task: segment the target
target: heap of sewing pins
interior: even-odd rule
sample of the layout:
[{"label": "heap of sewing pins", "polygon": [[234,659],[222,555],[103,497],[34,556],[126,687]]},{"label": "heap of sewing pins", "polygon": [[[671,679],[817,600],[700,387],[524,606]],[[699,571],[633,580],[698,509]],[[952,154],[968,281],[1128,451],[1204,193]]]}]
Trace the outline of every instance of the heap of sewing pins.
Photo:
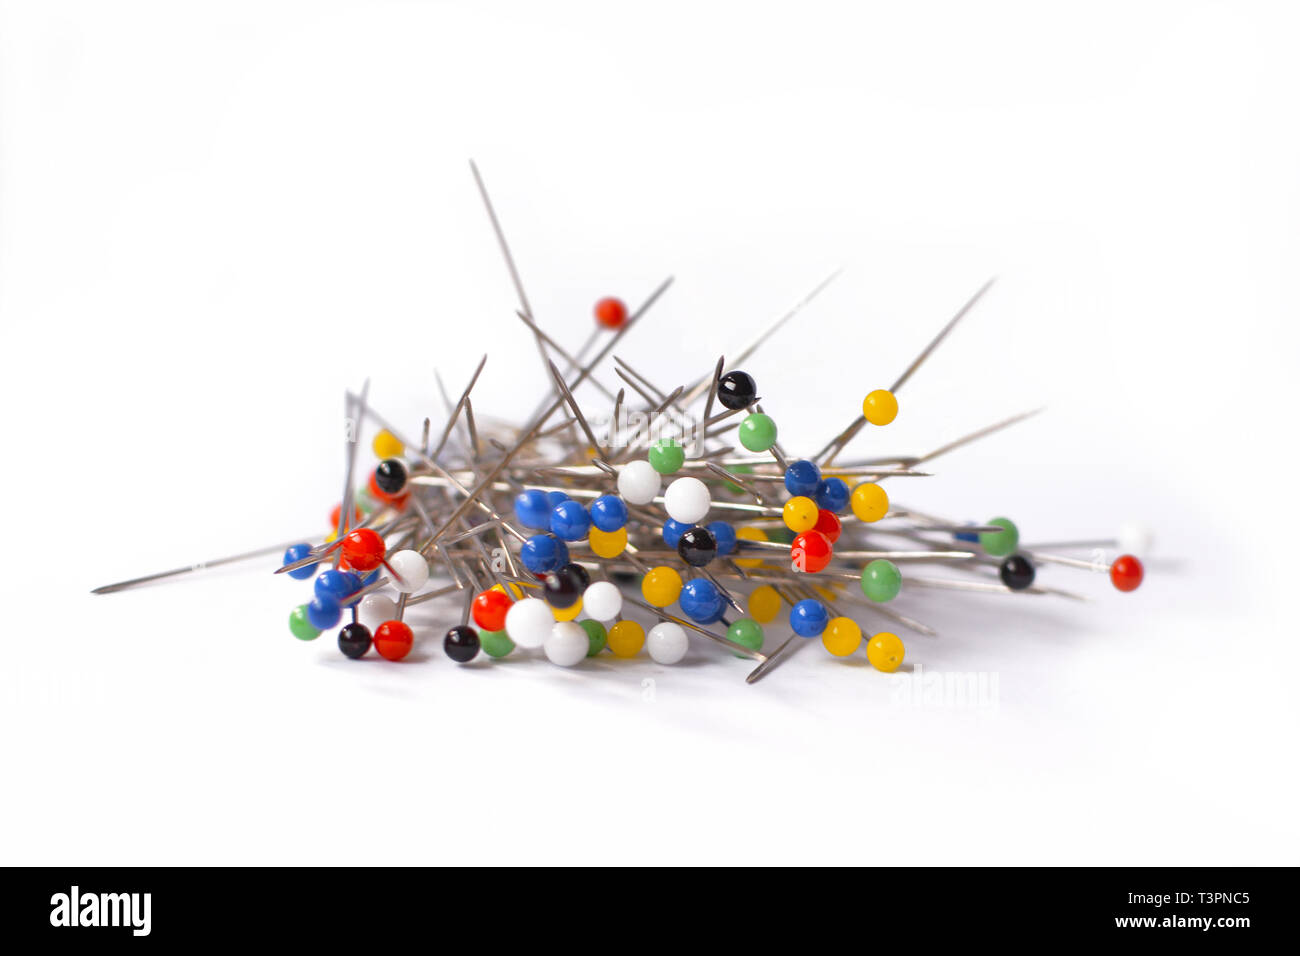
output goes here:
[{"label": "heap of sewing pins", "polygon": [[[1114,547],[1145,554],[1150,540],[1141,527],[1125,527],[1115,539],[1026,546],[1014,521],[998,515],[980,524],[945,519],[893,503],[887,489],[916,477],[940,457],[1030,417],[1032,411],[997,422],[920,456],[881,457],[834,464],[849,444],[867,426],[885,427],[896,419],[902,388],[994,283],[992,279],[975,292],[890,386],[867,392],[860,412],[815,455],[794,459],[780,446],[776,422],[763,412],[758,382],[738,366],[830,284],[831,275],[733,357],[719,357],[709,373],[665,392],[612,352],[672,284],[666,279],[634,310],[612,296],[594,304],[595,331],[572,353],[538,325],[478,168],[470,164],[519,301],[517,316],[534,338],[551,387],[536,411],[511,434],[484,434],[476,422],[471,395],[488,357],[480,362],[436,438],[426,418],[419,441],[412,441],[368,404],[368,384],[344,397],[348,419],[357,424],[346,440],[344,489],[322,540],[293,541],[203,563],[203,568],[284,552],[277,574],[313,582],[311,597],[288,614],[292,636],[308,642],[336,628],[339,651],[348,658],[405,659],[417,640],[404,612],[414,605],[455,594],[464,597],[461,618],[442,634],[445,655],[459,664],[539,648],[552,663],[569,668],[600,654],[632,659],[644,650],[660,665],[683,659],[693,637],[758,664],[746,677],[751,684],[816,637],[831,655],[848,658],[863,647],[874,668],[891,673],[904,661],[904,643],[893,629],[864,634],[855,612],[887,621],[891,627],[932,636],[933,628],[889,606],[904,587],[1040,597],[1078,597],[1039,582],[1043,564],[1106,573],[1119,591],[1133,591],[1143,582],[1143,564],[1130,552],[1108,562],[1053,552]],[[601,392],[611,410],[603,437],[573,395],[584,382]],[[358,488],[357,453],[367,424],[376,463]],[[195,570],[190,566],[94,589],[103,594]],[[621,385],[614,391],[600,378],[610,357]],[[790,631],[773,647],[769,632]],[[929,566],[947,574],[916,573]]]}]

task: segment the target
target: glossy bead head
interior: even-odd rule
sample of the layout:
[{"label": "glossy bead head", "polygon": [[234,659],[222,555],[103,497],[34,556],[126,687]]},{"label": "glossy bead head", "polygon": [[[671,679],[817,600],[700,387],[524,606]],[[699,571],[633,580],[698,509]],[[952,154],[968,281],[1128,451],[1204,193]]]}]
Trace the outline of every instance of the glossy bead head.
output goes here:
[{"label": "glossy bead head", "polygon": [[889,500],[886,491],[877,483],[863,483],[855,487],[851,493],[850,502],[851,508],[855,516],[861,521],[868,523],[873,523],[885,517],[889,509]]},{"label": "glossy bead head", "polygon": [[882,632],[873,636],[867,644],[867,657],[872,666],[881,671],[891,673],[897,670],[904,660],[904,647],[903,643],[896,634],[889,632]]},{"label": "glossy bead head", "polygon": [[711,499],[707,486],[699,479],[692,477],[680,477],[669,484],[664,494],[664,508],[672,519],[689,525],[693,525],[703,520],[711,506]]},{"label": "glossy bead head", "polygon": [[548,659],[554,664],[564,667],[573,667],[587,657],[590,645],[587,633],[579,624],[571,621],[554,623],[550,633],[544,640],[543,649]]},{"label": "glossy bead head", "polygon": [[832,547],[828,539],[815,529],[797,534],[791,546],[791,568],[797,572],[814,573],[821,571],[829,564],[833,555]]},{"label": "glossy bead head", "polygon": [[685,459],[684,449],[680,442],[675,439],[660,439],[651,446],[648,452],[648,461],[657,473],[664,475],[674,474],[683,466]]},{"label": "glossy bead head", "polygon": [[661,485],[661,477],[647,460],[636,460],[626,464],[618,472],[617,485],[619,493],[626,502],[638,505],[649,504],[659,493]]},{"label": "glossy bead head", "polygon": [[896,397],[889,390],[883,389],[872,390],[863,400],[863,415],[871,425],[884,426],[890,424],[896,418],[898,411],[898,405]]},{"label": "glossy bead head", "polygon": [[610,533],[620,530],[628,523],[628,509],[623,500],[616,495],[604,494],[594,500],[590,507],[591,524],[602,532]]},{"label": "glossy bead head", "polygon": [[390,496],[396,496],[405,491],[409,477],[409,472],[405,462],[398,458],[390,458],[382,461],[377,465],[374,473],[376,485],[386,494]]},{"label": "glossy bead head", "polygon": [[825,606],[819,601],[811,599],[806,599],[798,602],[790,610],[790,621],[791,629],[797,634],[804,637],[816,637],[823,632],[829,621],[829,614]]},{"label": "glossy bead head", "polygon": [[862,593],[869,599],[878,603],[884,603],[893,600],[901,590],[902,576],[900,570],[894,563],[884,559],[876,559],[867,564],[862,571],[860,582]]},{"label": "glossy bead head", "polygon": [[548,494],[538,489],[526,489],[514,498],[514,513],[519,524],[528,529],[545,531],[549,530],[550,516],[552,507]]},{"label": "glossy bead head", "polygon": [[849,656],[856,652],[862,641],[861,629],[852,619],[840,616],[830,620],[822,634],[823,644],[831,654],[842,657]]},{"label": "glossy bead head", "polygon": [[718,383],[717,398],[722,406],[730,410],[737,410],[745,408],[754,403],[758,397],[755,380],[749,374],[739,370],[733,370],[721,376]]},{"label": "glossy bead head", "polygon": [[380,566],[385,556],[386,548],[383,538],[376,532],[368,527],[351,531],[345,535],[341,546],[344,559],[353,568],[362,572],[369,572]]},{"label": "glossy bead head", "polygon": [[490,589],[477,595],[472,602],[472,616],[475,623],[482,630],[492,632],[504,630],[506,615],[513,602],[504,591]]},{"label": "glossy bead head", "polygon": [[316,627],[311,621],[308,615],[308,605],[303,604],[297,607],[292,611],[289,620],[289,628],[295,638],[305,641],[314,640],[321,632],[321,628]]},{"label": "glossy bead head", "polygon": [[534,598],[525,598],[514,603],[507,613],[505,624],[507,634],[519,647],[528,648],[542,647],[555,622],[550,608],[544,601]]},{"label": "glossy bead head", "polygon": [[696,578],[684,584],[677,600],[684,615],[700,624],[711,624],[721,618],[727,606],[716,585],[706,578]]},{"label": "glossy bead head", "polygon": [[372,637],[370,629],[363,624],[354,622],[345,625],[339,632],[337,639],[338,646],[341,653],[350,659],[359,659],[369,650],[372,644]]},{"label": "glossy bead head", "polygon": [[393,585],[400,593],[415,593],[427,583],[430,573],[428,563],[424,556],[413,550],[407,549],[391,554],[388,564],[400,581],[394,578]]},{"label": "glossy bead head", "polygon": [[999,569],[999,575],[1004,585],[1013,590],[1023,590],[1032,586],[1035,578],[1035,568],[1029,560],[1022,555],[1016,554],[1004,558]]},{"label": "glossy bead head", "polygon": [[542,574],[560,567],[568,563],[569,557],[567,546],[561,541],[552,535],[534,535],[524,542],[520,550],[520,558],[525,567],[534,574]]},{"label": "glossy bead head", "polygon": [[680,574],[673,568],[666,566],[658,566],[646,573],[642,581],[642,593],[646,603],[659,608],[666,607],[676,602],[681,592],[683,584]]},{"label": "glossy bead head", "polygon": [[821,480],[820,468],[813,462],[806,459],[801,459],[792,463],[787,467],[784,478],[784,483],[787,490],[792,496],[798,496],[813,497]]},{"label": "glossy bead head", "polygon": [[584,593],[583,600],[586,611],[593,618],[599,621],[610,621],[617,617],[622,610],[623,602],[622,594],[616,585],[607,581],[599,581],[591,584]]},{"label": "glossy bead head", "polygon": [[771,417],[761,413],[754,413],[747,416],[741,423],[738,430],[739,442],[748,450],[755,453],[769,451],[777,440],[777,430],[775,422]]},{"label": "glossy bead head", "polygon": [[413,632],[409,626],[402,621],[391,620],[381,624],[375,631],[373,637],[373,646],[378,654],[388,660],[397,661],[407,657],[413,645]]},{"label": "glossy bead head", "polygon": [[704,527],[697,526],[689,529],[680,536],[677,546],[678,555],[689,565],[693,567],[703,567],[709,564],[718,554],[718,544],[711,531]]},{"label": "glossy bead head", "polygon": [[565,500],[554,506],[551,512],[549,528],[552,534],[565,541],[579,541],[586,538],[590,527],[590,516],[581,504],[573,500]]},{"label": "glossy bead head", "polygon": [[1144,569],[1140,560],[1132,555],[1122,555],[1112,563],[1109,573],[1112,583],[1119,591],[1130,592],[1136,590],[1142,583],[1144,576]]},{"label": "glossy bead head", "polygon": [[[288,565],[308,557],[311,551],[311,545],[306,543],[293,544],[285,551],[282,565]],[[286,573],[291,577],[298,580],[303,580],[312,577],[319,565],[318,563],[312,563]]]},{"label": "glossy bead head", "polygon": [[627,307],[620,299],[613,297],[605,297],[596,302],[593,311],[597,323],[606,328],[615,329],[619,328],[627,321],[628,315]]},{"label": "glossy bead head", "polygon": [[478,632],[472,627],[461,625],[449,629],[444,637],[443,645],[444,651],[449,658],[458,663],[465,663],[471,661],[478,653],[480,649],[480,641]]},{"label": "glossy bead head", "polygon": [[796,533],[812,530],[816,525],[819,510],[814,500],[803,496],[798,496],[788,500],[783,506],[782,518],[787,528]]},{"label": "glossy bead head", "polygon": [[979,541],[986,553],[995,556],[1006,556],[1015,552],[1019,543],[1019,535],[1017,526],[1008,518],[998,517],[990,520],[986,525],[1001,527],[1003,531],[995,532],[984,532],[979,534]]},{"label": "glossy bead head", "polygon": [[670,665],[677,663],[685,657],[689,644],[686,632],[679,624],[664,621],[654,625],[646,636],[646,645],[652,659],[661,664]]},{"label": "glossy bead head", "polygon": [[607,533],[593,526],[588,533],[588,543],[593,553],[602,558],[611,559],[623,553],[627,546],[628,540],[628,533],[626,528],[620,528],[615,531]]},{"label": "glossy bead head", "polygon": [[623,620],[617,622],[610,627],[607,636],[607,644],[614,656],[626,659],[634,657],[640,652],[645,643],[646,638],[645,631],[639,623],[631,620]]},{"label": "glossy bead head", "polygon": [[832,476],[823,479],[819,482],[815,498],[819,508],[836,513],[841,512],[849,502],[850,492],[846,483],[839,477]]}]

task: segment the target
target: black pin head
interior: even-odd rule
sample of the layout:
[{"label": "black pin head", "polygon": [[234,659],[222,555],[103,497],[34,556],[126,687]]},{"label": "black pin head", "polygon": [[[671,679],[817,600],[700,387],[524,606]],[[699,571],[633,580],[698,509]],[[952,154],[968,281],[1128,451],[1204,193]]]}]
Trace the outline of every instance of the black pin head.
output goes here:
[{"label": "black pin head", "polygon": [[375,470],[375,483],[379,489],[389,496],[400,495],[405,488],[409,477],[408,469],[402,460],[395,458],[390,458],[380,462]]},{"label": "black pin head", "polygon": [[372,645],[372,636],[370,631],[366,626],[359,623],[349,623],[342,628],[338,635],[338,645],[341,652],[350,659],[357,659],[365,655]]},{"label": "black pin head", "polygon": [[1035,577],[1035,569],[1029,560],[1022,555],[1017,554],[1007,557],[1002,563],[999,570],[1000,578],[1006,586],[1013,590],[1025,590],[1033,584]]},{"label": "black pin head", "polygon": [[757,398],[757,388],[754,379],[747,373],[736,369],[721,376],[718,382],[717,396],[720,403],[729,410],[737,410],[746,408],[755,402]]},{"label": "black pin head", "polygon": [[446,633],[443,644],[445,652],[449,658],[458,663],[465,663],[470,661],[478,654],[480,647],[480,639],[477,631],[473,628],[466,625],[461,625],[452,628]]},{"label": "black pin head", "polygon": [[717,556],[718,548],[716,538],[713,533],[704,527],[693,527],[682,533],[679,539],[677,549],[680,556],[688,564],[694,567],[703,567],[711,562]]}]

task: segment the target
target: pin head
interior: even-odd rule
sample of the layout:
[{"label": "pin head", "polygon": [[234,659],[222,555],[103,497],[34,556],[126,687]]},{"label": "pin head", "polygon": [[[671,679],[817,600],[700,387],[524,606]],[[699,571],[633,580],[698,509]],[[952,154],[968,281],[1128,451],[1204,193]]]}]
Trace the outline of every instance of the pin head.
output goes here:
[{"label": "pin head", "polygon": [[678,553],[685,562],[694,567],[703,567],[710,563],[718,554],[718,544],[712,532],[706,528],[697,526],[688,529],[680,536],[677,546]]},{"label": "pin head", "polygon": [[341,618],[341,608],[338,602],[332,597],[318,595],[305,605],[307,621],[319,632],[330,629],[336,626]]},{"label": "pin head", "polygon": [[727,638],[735,643],[756,651],[761,649],[764,641],[764,634],[761,625],[755,620],[748,618],[742,618],[735,621],[728,627]]},{"label": "pin head", "polygon": [[406,489],[409,473],[405,462],[398,458],[389,458],[380,462],[376,467],[374,475],[376,484],[387,496],[398,496]]},{"label": "pin head", "polygon": [[755,380],[749,374],[739,370],[733,370],[722,375],[718,380],[717,395],[719,403],[729,410],[737,410],[745,408],[754,403],[758,396]]},{"label": "pin head", "polygon": [[[305,542],[289,546],[284,553],[283,565],[289,565],[308,557],[311,551],[311,546]],[[287,572],[293,579],[304,580],[312,576],[318,567],[318,563],[313,563]]]},{"label": "pin head", "polygon": [[1031,562],[1024,555],[1014,554],[1005,558],[1002,562],[999,569],[999,575],[1003,583],[1011,590],[1023,590],[1028,588],[1033,584],[1035,577],[1035,570]]},{"label": "pin head", "polygon": [[628,503],[640,505],[648,504],[658,495],[661,485],[660,476],[647,460],[634,460],[623,466],[619,471],[617,481],[618,492]]},{"label": "pin head", "polygon": [[612,653],[618,658],[631,658],[636,656],[644,646],[646,638],[645,631],[639,623],[631,620],[620,620],[610,627],[607,636],[607,643]]},{"label": "pin head", "polygon": [[515,644],[505,631],[492,632],[484,631],[479,634],[480,645],[483,652],[494,658],[503,658],[514,650]]},{"label": "pin head", "polygon": [[614,329],[621,327],[626,321],[628,317],[628,311],[626,306],[620,299],[612,297],[606,297],[597,301],[593,310],[596,321],[604,327]]},{"label": "pin head", "polygon": [[666,607],[676,602],[682,590],[683,584],[680,574],[673,568],[666,566],[657,566],[646,573],[642,580],[642,594],[647,603],[654,607],[661,608]]},{"label": "pin head", "polygon": [[543,597],[552,608],[565,609],[573,607],[578,601],[586,587],[585,571],[575,564],[566,564],[560,568],[546,573],[542,580]]},{"label": "pin head", "polygon": [[1144,569],[1140,560],[1132,555],[1122,555],[1112,563],[1110,570],[1110,577],[1113,584],[1119,591],[1130,592],[1137,589],[1142,583],[1144,575]]},{"label": "pin head", "polygon": [[289,620],[290,630],[294,637],[304,641],[314,640],[321,633],[321,629],[314,626],[308,615],[308,605],[303,604],[297,607],[292,611]]},{"label": "pin head", "polygon": [[504,629],[506,615],[513,602],[505,592],[494,588],[478,594],[474,599],[472,605],[472,614],[475,624],[484,631],[497,632]]},{"label": "pin head", "polygon": [[593,618],[600,621],[610,621],[617,617],[621,611],[623,603],[622,594],[616,585],[607,581],[597,581],[588,586],[583,596],[583,602],[588,614]]},{"label": "pin head", "polygon": [[791,546],[791,567],[800,572],[815,573],[824,569],[829,563],[833,555],[832,547],[826,536],[814,529],[796,534]]},{"label": "pin head", "polygon": [[787,490],[792,496],[814,497],[821,479],[820,468],[813,462],[806,459],[801,459],[792,463],[787,467],[784,478],[784,483]]},{"label": "pin head", "polygon": [[514,498],[514,511],[517,521],[526,528],[544,531],[549,530],[550,517],[552,506],[548,494],[538,489],[526,489]]},{"label": "pin head", "polygon": [[449,629],[444,637],[443,645],[446,655],[457,663],[465,663],[473,659],[478,653],[480,649],[480,640],[478,632],[473,628],[465,625],[461,625]]},{"label": "pin head", "polygon": [[775,422],[771,417],[761,413],[751,413],[741,423],[738,430],[738,436],[741,443],[747,450],[757,453],[770,450],[777,441],[777,430]]},{"label": "pin head", "polygon": [[805,637],[816,637],[823,632],[829,621],[829,614],[826,607],[819,601],[812,599],[806,599],[800,601],[793,606],[790,612],[790,624],[795,633]]},{"label": "pin head", "polygon": [[345,535],[342,545],[343,557],[350,566],[361,572],[370,572],[382,563],[386,551],[386,547],[382,537],[369,527],[352,531]]},{"label": "pin head", "polygon": [[1014,553],[1019,543],[1019,535],[1017,526],[1010,519],[998,517],[986,522],[990,526],[997,526],[1004,530],[997,532],[982,532],[979,536],[980,544],[988,554],[1001,557]]},{"label": "pin head", "polygon": [[588,542],[594,554],[601,558],[610,559],[618,556],[626,549],[628,541],[628,533],[625,527],[612,532],[605,532],[593,526],[588,532]]},{"label": "pin head", "polygon": [[542,534],[530,537],[522,545],[520,551],[521,561],[528,570],[534,574],[540,575],[558,568],[568,563],[569,556],[567,546],[555,536]]},{"label": "pin head", "polygon": [[400,457],[404,452],[404,444],[386,429],[381,429],[374,437],[372,444],[372,451],[378,459],[386,459]]},{"label": "pin head", "polygon": [[717,586],[706,578],[696,578],[686,582],[682,588],[678,601],[680,608],[685,615],[700,624],[710,624],[720,619],[725,611],[726,604]]},{"label": "pin head", "polygon": [[818,519],[818,509],[816,503],[810,497],[798,496],[789,500],[783,505],[782,518],[787,528],[796,533],[800,533],[814,528]]},{"label": "pin head", "polygon": [[525,598],[514,603],[506,614],[506,631],[510,639],[520,647],[529,648],[541,647],[550,633],[551,629],[555,622],[550,608],[544,601],[534,598]]},{"label": "pin head", "polygon": [[359,659],[370,649],[372,642],[372,636],[370,630],[363,624],[354,622],[347,624],[340,630],[337,640],[340,651],[350,659]]},{"label": "pin head", "polygon": [[387,559],[394,576],[392,583],[396,590],[403,593],[415,593],[427,583],[430,573],[428,562],[424,556],[417,551],[406,549],[395,553]]},{"label": "pin head", "polygon": [[347,597],[361,588],[361,580],[358,575],[350,571],[334,569],[327,569],[318,575],[313,585],[315,596],[328,598],[341,605]]},{"label": "pin head", "polygon": [[650,655],[657,663],[668,665],[675,664],[684,658],[689,646],[687,634],[681,626],[673,622],[663,621],[652,627],[646,638],[646,645]]},{"label": "pin head", "polygon": [[681,477],[673,481],[664,492],[664,507],[672,519],[690,525],[696,524],[706,516],[711,504],[711,498],[707,487],[699,478],[689,477]]},{"label": "pin head", "polygon": [[870,392],[863,400],[863,415],[869,423],[879,426],[889,425],[895,419],[898,412],[898,405],[897,400],[893,393],[885,389],[877,389]]},{"label": "pin head", "polygon": [[867,656],[870,663],[878,670],[891,673],[897,670],[902,663],[904,656],[904,645],[897,635],[891,632],[881,632],[872,637],[867,646]]},{"label": "pin head", "polygon": [[857,518],[865,523],[873,523],[885,517],[889,508],[889,501],[887,493],[880,485],[873,483],[863,483],[853,489],[850,499],[852,511]]},{"label": "pin head", "polygon": [[591,503],[590,510],[591,523],[602,532],[614,532],[620,530],[628,523],[628,509],[622,499],[615,495],[605,494],[597,498]]},{"label": "pin head", "polygon": [[411,627],[402,621],[391,620],[383,623],[377,628],[373,636],[373,646],[378,654],[391,662],[401,660],[407,656],[412,648],[414,636]]},{"label": "pin head", "polygon": [[861,629],[852,619],[840,616],[830,620],[822,634],[823,644],[830,653],[836,656],[844,657],[849,656],[856,652],[862,641]]},{"label": "pin head", "polygon": [[588,619],[578,623],[587,634],[589,645],[586,657],[595,657],[607,644],[607,633],[603,624],[597,620]]},{"label": "pin head", "polygon": [[543,650],[547,657],[553,664],[566,667],[574,666],[586,658],[590,645],[587,633],[579,624],[571,621],[563,621],[554,624],[550,633],[543,642]]},{"label": "pin head", "polygon": [[581,504],[573,500],[564,500],[555,505],[551,510],[549,530],[563,541],[579,541],[587,537],[590,526],[590,516]]},{"label": "pin head", "polygon": [[876,603],[883,603],[893,600],[901,590],[902,576],[900,570],[893,562],[883,559],[876,559],[867,564],[861,573],[860,584],[863,595]]},{"label": "pin head", "polygon": [[649,449],[648,456],[649,462],[656,472],[662,475],[671,475],[680,470],[685,461],[685,455],[684,448],[678,440],[670,438],[657,440]]}]

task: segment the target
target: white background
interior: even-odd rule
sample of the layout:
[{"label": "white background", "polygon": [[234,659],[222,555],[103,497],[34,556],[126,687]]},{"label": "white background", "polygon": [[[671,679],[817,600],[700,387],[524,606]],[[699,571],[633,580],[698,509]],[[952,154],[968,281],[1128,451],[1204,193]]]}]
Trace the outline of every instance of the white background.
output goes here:
[{"label": "white background", "polygon": [[[0,655],[0,862],[45,864],[430,862],[1297,863],[1294,443],[1300,79],[1295,8],[1283,3],[555,4],[272,2],[86,2],[0,3],[0,326],[4,363],[4,651]],[[909,662],[930,671],[997,674],[997,708],[907,707],[890,678],[809,647],[757,686],[744,685],[745,663],[698,646],[678,669],[609,659],[565,672],[537,658],[455,668],[430,638],[404,666],[344,661],[328,638],[303,645],[284,626],[308,587],[251,565],[103,598],[91,586],[323,530],[341,480],[341,392],[371,376],[374,405],[414,433],[425,413],[442,422],[433,369],[457,392],[483,351],[492,356],[475,394],[479,414],[523,415],[544,385],[466,167],[472,155],[491,186],[540,322],[571,346],[589,334],[591,302],[608,293],[636,301],[670,273],[677,283],[618,352],[666,387],[697,377],[839,265],[845,274],[749,364],[788,450],[809,454],[855,415],[865,390],[888,385],[967,295],[992,273],[1002,281],[902,393],[898,422],[860,437],[855,453],[920,453],[1001,417],[1044,403],[1045,415],[945,460],[895,494],[917,508],[974,520],[1010,513],[1030,539],[1109,535],[1126,519],[1150,523],[1158,541],[1144,589],[1122,596],[1097,575],[1050,568],[1045,582],[1088,592],[1093,603],[905,592],[898,605],[940,629],[938,639],[905,635]],[[431,635],[453,612],[422,616]]]}]

